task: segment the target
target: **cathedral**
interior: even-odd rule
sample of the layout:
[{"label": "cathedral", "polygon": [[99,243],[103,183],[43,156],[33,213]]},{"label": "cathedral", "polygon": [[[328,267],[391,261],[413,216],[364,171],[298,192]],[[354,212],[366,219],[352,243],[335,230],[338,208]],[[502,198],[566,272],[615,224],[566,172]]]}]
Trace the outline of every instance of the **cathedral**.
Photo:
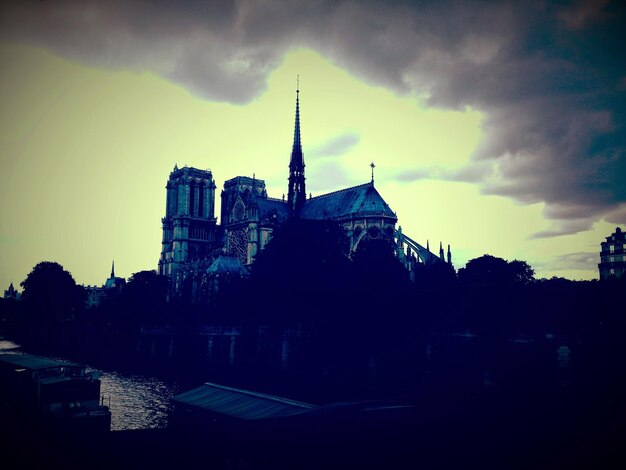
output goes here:
[{"label": "cathedral", "polygon": [[197,299],[219,290],[219,279],[230,277],[245,277],[257,254],[270,240],[273,230],[290,218],[333,221],[341,225],[349,242],[350,254],[356,251],[362,241],[373,239],[387,240],[395,249],[396,255],[411,273],[418,263],[432,264],[443,263],[452,266],[449,244],[446,257],[441,243],[438,256],[429,250],[402,233],[401,227],[396,229],[398,218],[374,186],[374,163],[370,182],[314,197],[307,197],[304,158],[301,142],[299,88],[296,92],[295,120],[293,144],[290,160],[287,197],[279,199],[268,196],[264,180],[253,177],[238,176],[226,181],[221,194],[220,224],[214,215],[216,186],[211,171],[187,167],[179,168],[175,166],[167,182],[166,214],[162,221],[163,232],[162,247],[158,272],[170,278],[173,291],[179,295],[185,293]]}]

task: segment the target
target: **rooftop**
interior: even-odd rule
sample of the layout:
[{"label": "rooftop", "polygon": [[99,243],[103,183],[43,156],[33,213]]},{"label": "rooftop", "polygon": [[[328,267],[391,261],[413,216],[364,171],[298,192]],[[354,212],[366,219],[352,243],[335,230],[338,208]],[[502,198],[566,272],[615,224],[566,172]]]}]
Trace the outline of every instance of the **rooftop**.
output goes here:
[{"label": "rooftop", "polygon": [[65,366],[79,366],[79,364],[66,361],[62,361],[44,358],[27,354],[0,354],[0,363],[8,364],[20,368],[32,370],[40,370],[60,367]]},{"label": "rooftop", "polygon": [[372,183],[367,183],[314,197],[307,200],[300,213],[301,217],[307,219],[337,219],[354,214],[361,215],[380,215],[392,218],[397,219],[395,214],[380,195]]},{"label": "rooftop", "polygon": [[231,274],[235,275],[244,276],[248,275],[248,270],[243,266],[238,258],[234,256],[230,256],[225,254],[220,254],[206,271],[209,274]]},{"label": "rooftop", "polygon": [[181,403],[236,419],[247,420],[282,417],[314,408],[314,405],[299,402],[271,395],[244,390],[211,383],[206,383],[201,386],[173,397],[172,401]]}]

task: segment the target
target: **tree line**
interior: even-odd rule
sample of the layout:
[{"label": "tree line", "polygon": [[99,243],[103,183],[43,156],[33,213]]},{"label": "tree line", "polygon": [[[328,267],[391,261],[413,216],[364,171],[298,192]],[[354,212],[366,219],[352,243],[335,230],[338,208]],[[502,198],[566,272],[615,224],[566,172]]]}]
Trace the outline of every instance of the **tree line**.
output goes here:
[{"label": "tree line", "polygon": [[346,254],[348,249],[341,227],[336,223],[293,220],[280,227],[253,264],[250,277],[223,282],[211,303],[193,304],[189,299],[168,297],[169,280],[153,271],[141,271],[133,274],[121,290],[108,290],[99,307],[85,309],[86,292],[60,264],[52,262],[39,262],[22,283],[23,295],[19,308],[5,301],[2,310],[5,325],[17,324],[24,329],[29,325],[76,324],[100,331],[113,331],[130,339],[141,327],[161,325],[192,329],[204,324],[279,325],[303,324],[318,329],[361,329],[371,331],[441,327],[454,328],[485,328],[489,325],[506,324],[506,328],[559,328],[571,330],[590,324],[617,305],[612,290],[615,283],[579,282],[562,280],[536,281],[532,267],[526,261],[516,260],[509,261],[487,254],[471,260],[456,272],[444,262],[429,266],[418,264],[413,275],[416,282],[410,282],[409,274],[395,256],[393,246],[382,240],[371,240],[362,244],[350,259]]}]

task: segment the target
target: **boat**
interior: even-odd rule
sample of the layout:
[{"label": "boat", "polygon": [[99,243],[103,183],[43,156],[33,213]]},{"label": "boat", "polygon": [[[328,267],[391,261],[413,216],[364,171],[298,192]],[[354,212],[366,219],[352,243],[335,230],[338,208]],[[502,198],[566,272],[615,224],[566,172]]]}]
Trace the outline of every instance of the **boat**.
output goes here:
[{"label": "boat", "polygon": [[101,403],[99,372],[89,370],[86,366],[72,362],[46,358],[29,354],[13,353],[1,353],[0,358],[0,394],[1,404],[16,415],[36,420],[55,431],[64,431],[81,433],[110,431],[111,415],[109,408]]}]

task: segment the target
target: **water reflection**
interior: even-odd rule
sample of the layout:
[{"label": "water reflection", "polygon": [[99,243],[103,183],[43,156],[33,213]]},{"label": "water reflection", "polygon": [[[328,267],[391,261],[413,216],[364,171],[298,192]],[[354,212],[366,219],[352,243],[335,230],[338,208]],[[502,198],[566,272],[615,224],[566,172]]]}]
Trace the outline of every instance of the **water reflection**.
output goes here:
[{"label": "water reflection", "polygon": [[170,398],[179,392],[178,384],[168,383],[155,378],[136,375],[125,376],[115,372],[103,372],[101,378],[101,394],[104,400],[104,404],[110,406],[112,416],[111,427],[112,431],[123,430],[157,428],[163,428],[167,426],[167,415]]},{"label": "water reflection", "polygon": [[0,338],[0,353],[6,352],[10,352],[19,350],[20,346],[17,344],[9,340],[6,340],[2,338]]}]

